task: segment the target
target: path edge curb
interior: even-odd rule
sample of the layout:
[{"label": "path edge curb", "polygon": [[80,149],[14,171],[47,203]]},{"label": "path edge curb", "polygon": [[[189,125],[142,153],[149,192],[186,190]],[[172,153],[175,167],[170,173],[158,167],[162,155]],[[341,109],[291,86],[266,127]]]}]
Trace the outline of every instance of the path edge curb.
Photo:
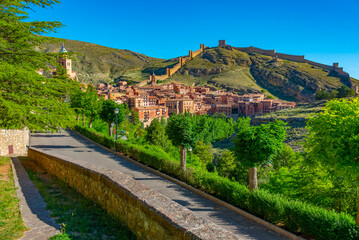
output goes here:
[{"label": "path edge curb", "polygon": [[179,180],[169,176],[168,175],[139,162],[130,158],[125,155],[121,154],[120,153],[102,145],[94,141],[83,135],[76,130],[71,128],[71,131],[91,142],[108,151],[112,152],[112,153],[121,157],[149,171],[166,179],[176,183],[206,198],[239,214],[253,221],[266,227],[279,234],[294,240],[305,240],[305,239],[286,230],[279,227],[260,218],[254,215],[236,207],[230,204],[211,195],[204,192],[185,183]]}]

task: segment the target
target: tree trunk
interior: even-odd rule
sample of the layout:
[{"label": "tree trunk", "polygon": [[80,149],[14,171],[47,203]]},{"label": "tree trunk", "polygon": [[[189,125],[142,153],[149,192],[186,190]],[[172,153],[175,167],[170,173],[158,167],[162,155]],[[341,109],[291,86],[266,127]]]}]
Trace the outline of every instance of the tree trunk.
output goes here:
[{"label": "tree trunk", "polygon": [[110,138],[112,135],[112,126],[111,121],[108,121],[109,133]]},{"label": "tree trunk", "polygon": [[83,126],[85,126],[85,115],[83,113],[82,116]]},{"label": "tree trunk", "polygon": [[77,114],[76,116],[76,120],[78,123],[79,119],[79,114]]},{"label": "tree trunk", "polygon": [[185,172],[186,170],[186,148],[184,148],[181,144],[180,146],[180,157],[181,155],[180,165],[183,171]]},{"label": "tree trunk", "polygon": [[90,118],[89,121],[89,128],[92,128],[92,124],[93,118]]},{"label": "tree trunk", "polygon": [[248,175],[249,173],[249,189],[250,193],[254,190],[258,188],[257,172],[257,168],[255,167],[253,168],[249,168]]},{"label": "tree trunk", "polygon": [[[358,200],[358,207],[356,221],[356,223],[359,227],[359,198]],[[358,195],[359,193],[359,185],[358,187]]]}]

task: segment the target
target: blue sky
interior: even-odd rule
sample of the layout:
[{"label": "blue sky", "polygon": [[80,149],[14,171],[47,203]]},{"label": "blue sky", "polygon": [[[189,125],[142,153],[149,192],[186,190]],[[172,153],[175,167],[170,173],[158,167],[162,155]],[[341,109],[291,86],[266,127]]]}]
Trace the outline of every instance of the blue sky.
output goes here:
[{"label": "blue sky", "polygon": [[50,36],[90,42],[114,48],[127,49],[154,57],[166,59],[187,54],[189,49],[194,50],[198,49],[201,42],[210,47],[217,46],[219,39],[226,39],[228,44],[239,47],[253,46],[266,49],[274,49],[278,52],[292,54],[305,55],[307,59],[326,64],[337,62],[353,77],[359,79],[359,0],[303,0],[299,1],[287,0],[234,0],[208,1],[188,0],[177,1],[163,0],[140,0],[134,1],[96,0],[78,1],[62,0],[60,5],[55,5],[50,9],[35,9],[30,14],[31,20],[54,20],[62,22],[66,27],[59,29],[57,33]]}]

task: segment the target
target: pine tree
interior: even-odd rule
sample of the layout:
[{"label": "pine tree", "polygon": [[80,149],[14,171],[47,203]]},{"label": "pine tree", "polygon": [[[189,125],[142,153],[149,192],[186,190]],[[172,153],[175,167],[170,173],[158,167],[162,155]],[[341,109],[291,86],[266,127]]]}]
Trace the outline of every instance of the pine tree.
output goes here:
[{"label": "pine tree", "polygon": [[73,118],[74,113],[69,104],[66,100],[69,93],[76,87],[76,83],[70,80],[62,75],[56,78],[46,78],[35,71],[41,69],[47,69],[49,64],[55,67],[59,54],[36,52],[36,48],[47,42],[53,41],[53,39],[39,35],[45,33],[54,32],[56,28],[61,27],[61,23],[57,22],[52,22],[28,21],[28,12],[33,6],[42,7],[48,7],[59,1],[55,0],[28,0],[24,1],[10,0],[3,0],[0,6],[0,128],[20,128],[27,127],[31,130],[48,131],[57,131],[61,128],[72,126],[75,122]]}]

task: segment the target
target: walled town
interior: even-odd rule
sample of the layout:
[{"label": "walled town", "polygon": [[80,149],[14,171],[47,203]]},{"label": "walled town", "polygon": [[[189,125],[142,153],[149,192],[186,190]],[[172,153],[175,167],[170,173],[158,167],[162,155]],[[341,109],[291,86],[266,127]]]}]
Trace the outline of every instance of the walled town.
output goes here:
[{"label": "walled town", "polygon": [[[98,94],[106,99],[111,99],[119,103],[127,103],[129,108],[139,113],[139,117],[146,127],[153,119],[158,118],[171,116],[172,114],[185,113],[195,114],[199,115],[206,114],[210,115],[215,113],[224,114],[230,117],[243,116],[250,116],[259,115],[279,110],[295,107],[296,102],[288,102],[277,99],[269,99],[262,93],[239,95],[232,93],[218,90],[214,91],[207,87],[195,87],[187,86],[181,83],[174,83],[157,85],[153,82],[151,86],[130,86],[124,81],[120,81],[117,85],[103,84],[98,84],[97,88]],[[156,78],[153,74],[151,78]]]}]

